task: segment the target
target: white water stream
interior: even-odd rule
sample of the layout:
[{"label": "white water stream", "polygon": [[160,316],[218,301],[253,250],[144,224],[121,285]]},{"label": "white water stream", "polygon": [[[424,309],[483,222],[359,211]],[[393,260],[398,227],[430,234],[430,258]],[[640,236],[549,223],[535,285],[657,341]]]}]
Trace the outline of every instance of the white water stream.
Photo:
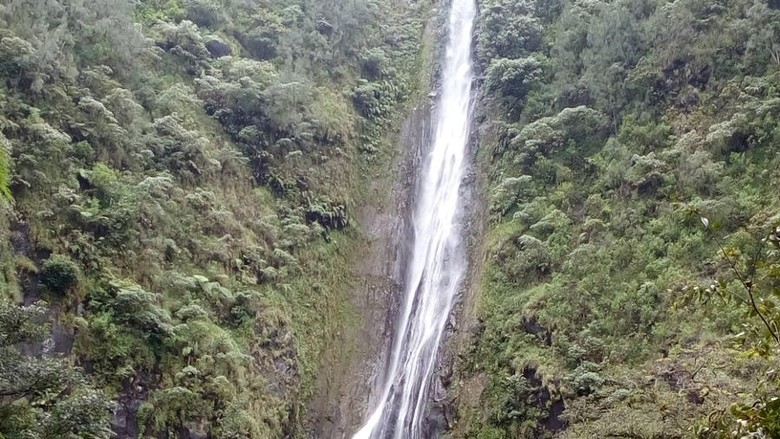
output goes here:
[{"label": "white water stream", "polygon": [[452,0],[440,99],[436,108],[436,128],[434,142],[426,159],[420,183],[413,223],[414,231],[414,245],[408,264],[404,298],[381,397],[362,428],[354,435],[353,439],[411,439],[428,438],[430,433],[425,432],[426,406],[439,345],[462,279],[466,271],[466,260],[461,228],[458,223],[458,214],[462,208],[459,193],[464,174],[469,132],[472,73],[472,32],[476,9],[475,0]]}]

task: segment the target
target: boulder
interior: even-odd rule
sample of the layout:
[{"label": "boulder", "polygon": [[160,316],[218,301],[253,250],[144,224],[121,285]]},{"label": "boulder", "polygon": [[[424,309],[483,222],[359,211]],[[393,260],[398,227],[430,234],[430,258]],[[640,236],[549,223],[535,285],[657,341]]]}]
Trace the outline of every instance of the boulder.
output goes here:
[{"label": "boulder", "polygon": [[218,58],[228,56],[232,54],[232,49],[229,45],[222,41],[216,38],[212,38],[205,42],[206,48],[213,58]]}]

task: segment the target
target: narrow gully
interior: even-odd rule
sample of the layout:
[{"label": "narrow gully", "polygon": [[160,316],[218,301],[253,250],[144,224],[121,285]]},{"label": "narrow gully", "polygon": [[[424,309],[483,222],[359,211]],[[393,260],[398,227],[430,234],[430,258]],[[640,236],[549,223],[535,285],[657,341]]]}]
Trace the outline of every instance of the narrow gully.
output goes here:
[{"label": "narrow gully", "polygon": [[373,439],[396,438],[410,439],[429,438],[434,433],[426,431],[425,416],[432,376],[444,329],[457,297],[459,286],[466,272],[467,262],[463,239],[463,231],[458,219],[463,208],[460,190],[465,171],[470,121],[470,106],[472,78],[472,32],[476,9],[475,0],[453,0],[448,18],[448,33],[440,97],[435,109],[435,134],[422,171],[413,221],[413,246],[408,263],[404,297],[381,396],[360,430],[354,435],[352,439]]}]

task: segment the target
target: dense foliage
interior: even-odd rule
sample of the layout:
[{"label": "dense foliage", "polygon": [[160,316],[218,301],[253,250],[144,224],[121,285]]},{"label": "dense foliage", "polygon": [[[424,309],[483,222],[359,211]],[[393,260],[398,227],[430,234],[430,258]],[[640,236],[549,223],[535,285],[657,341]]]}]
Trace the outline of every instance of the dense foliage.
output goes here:
[{"label": "dense foliage", "polygon": [[775,369],[778,345],[778,254],[777,247],[780,122],[780,3],[768,0],[703,1],[699,0],[586,1],[484,0],[480,4],[477,54],[484,78],[480,121],[480,160],[491,211],[485,246],[487,256],[477,313],[481,322],[462,367],[461,392],[481,392],[479,396],[463,395],[456,435],[478,438],[601,437],[667,438],[690,437],[777,437],[779,388]]},{"label": "dense foliage", "polygon": [[[40,304],[18,307],[2,299],[0,303],[0,420],[0,438],[81,438],[106,437],[110,434],[109,417],[116,405],[108,399],[105,394],[91,385],[81,371],[56,355],[46,352],[40,357],[25,355],[22,351],[21,346],[44,341],[47,335],[47,327],[41,323],[45,321],[46,309]],[[44,350],[52,347],[44,345]]]},{"label": "dense foliage", "polygon": [[[327,340],[348,323],[350,264],[361,242],[350,212],[370,194],[361,187],[387,170],[393,156],[388,130],[414,89],[426,5],[376,1],[250,0],[97,0],[3,0],[0,8],[0,337],[0,437],[109,437],[110,430],[122,437],[268,438],[303,434],[301,410],[310,393],[317,360]],[[52,327],[21,339],[6,317],[27,328],[26,318]],[[50,306],[20,307],[45,298]],[[27,383],[37,373],[42,381]]]}]

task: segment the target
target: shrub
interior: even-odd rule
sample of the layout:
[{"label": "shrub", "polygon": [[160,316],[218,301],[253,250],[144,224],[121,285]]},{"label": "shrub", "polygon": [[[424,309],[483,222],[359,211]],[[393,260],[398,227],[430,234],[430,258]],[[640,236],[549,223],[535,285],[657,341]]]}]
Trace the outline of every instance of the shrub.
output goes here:
[{"label": "shrub", "polygon": [[352,94],[352,100],[357,110],[365,117],[371,119],[376,119],[386,117],[392,109],[392,107],[399,95],[399,90],[389,82],[375,82],[361,81]]},{"label": "shrub", "polygon": [[381,48],[372,48],[362,55],[362,74],[369,79],[374,80],[381,78],[388,70],[389,61],[387,56]]},{"label": "shrub", "polygon": [[543,39],[543,29],[539,19],[531,14],[529,2],[506,0],[490,0],[482,4],[477,35],[478,46],[477,53],[481,62],[485,62],[498,57],[519,57],[524,56],[539,49]]},{"label": "shrub", "polygon": [[327,230],[333,229],[338,230],[346,228],[349,224],[349,219],[346,207],[344,204],[330,202],[329,200],[321,200],[310,204],[306,212],[306,220],[312,222],[317,222]]},{"label": "shrub", "polygon": [[527,235],[522,235],[512,240],[512,242],[500,249],[496,258],[502,263],[502,271],[507,277],[507,281],[520,285],[526,285],[537,281],[543,278],[550,273],[551,267],[551,261],[548,247],[545,243],[534,237]]},{"label": "shrub", "polygon": [[58,295],[63,296],[72,289],[78,285],[80,277],[80,271],[77,265],[66,256],[59,255],[55,255],[44,261],[41,273],[41,283],[50,291]]},{"label": "shrub", "polygon": [[574,378],[574,385],[578,394],[581,395],[588,395],[594,393],[599,390],[605,381],[602,376],[595,372],[585,372],[584,374],[578,375]]},{"label": "shrub", "polygon": [[486,71],[486,84],[489,91],[497,93],[506,98],[509,98],[512,105],[518,105],[523,103],[527,95],[531,90],[535,84],[541,80],[543,72],[543,66],[537,59],[533,58],[507,59],[503,58],[492,61]]},{"label": "shrub", "polygon": [[193,22],[199,26],[210,28],[216,28],[223,24],[225,20],[224,13],[221,12],[218,4],[209,1],[199,0],[194,0],[187,3],[186,6],[187,19]]},{"label": "shrub", "polygon": [[524,174],[523,176],[506,178],[492,191],[491,198],[491,211],[499,216],[504,216],[517,206],[519,202],[528,196],[532,191],[532,177]]}]

